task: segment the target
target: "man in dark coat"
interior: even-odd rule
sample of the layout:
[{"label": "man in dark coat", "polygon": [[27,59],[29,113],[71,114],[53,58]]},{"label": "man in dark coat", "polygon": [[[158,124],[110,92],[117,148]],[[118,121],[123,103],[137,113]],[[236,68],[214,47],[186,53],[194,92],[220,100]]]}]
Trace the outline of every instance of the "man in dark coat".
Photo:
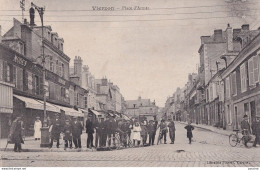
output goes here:
[{"label": "man in dark coat", "polygon": [[[114,118],[112,117],[110,117],[106,122],[107,137],[108,138],[110,138],[115,137],[115,133],[117,128],[117,124]],[[108,143],[109,147],[111,144],[111,140],[109,140]],[[113,138],[113,143],[115,146],[115,141]]]},{"label": "man in dark coat", "polygon": [[260,117],[256,117],[252,124],[252,134],[255,135],[255,140],[253,144],[253,147],[256,147],[257,144],[260,144],[260,120],[259,122],[260,118]]},{"label": "man in dark coat", "polygon": [[147,124],[147,129],[149,136],[149,146],[154,144],[154,140],[155,128],[154,127],[153,120],[150,120],[148,126]]},{"label": "man in dark coat", "polygon": [[170,123],[168,125],[169,129],[169,133],[171,141],[171,144],[174,144],[175,138],[175,129],[176,131],[174,122],[171,118],[170,120]]},{"label": "man in dark coat", "polygon": [[244,144],[247,148],[247,144],[250,140],[250,133],[251,135],[250,125],[248,121],[248,116],[246,115],[243,116],[243,122],[242,120],[241,125],[242,135],[245,136],[245,142]]},{"label": "man in dark coat", "polygon": [[99,146],[101,147],[105,147],[106,145],[106,141],[107,137],[105,124],[104,118],[101,118],[101,122],[99,124],[99,129],[100,137]]},{"label": "man in dark coat", "polygon": [[99,140],[100,142],[100,126],[99,128],[100,124],[100,123],[98,119],[95,120],[93,125],[96,131],[95,136],[95,146],[97,149],[99,142],[100,144]]},{"label": "man in dark coat", "polygon": [[81,136],[83,128],[82,124],[79,121],[77,117],[74,117],[74,121],[72,123],[72,130],[73,142],[75,146],[75,149],[83,147],[81,145]]},{"label": "man in dark coat", "polygon": [[87,148],[89,148],[94,147],[93,142],[93,135],[94,131],[93,118],[90,116],[89,116],[86,122],[86,133],[88,134],[87,143]]},{"label": "man in dark coat", "polygon": [[57,142],[57,148],[59,148],[59,140],[61,131],[62,123],[61,125],[61,120],[59,119],[59,115],[56,115],[56,117],[54,121],[52,122],[50,127],[51,131],[51,139],[50,146],[48,147],[52,148],[53,144],[53,141],[56,140]]},{"label": "man in dark coat", "polygon": [[20,116],[19,116],[12,122],[9,136],[10,143],[14,143],[15,144],[14,147],[14,151],[16,152],[18,152],[16,151],[21,152],[21,143],[25,143],[24,142],[22,138],[23,123]]},{"label": "man in dark coat", "polygon": [[64,149],[65,151],[68,147],[69,144],[70,148],[72,148],[72,127],[70,123],[70,120],[67,119],[65,122],[65,126],[63,128],[64,137],[63,138],[64,142],[65,142]]}]

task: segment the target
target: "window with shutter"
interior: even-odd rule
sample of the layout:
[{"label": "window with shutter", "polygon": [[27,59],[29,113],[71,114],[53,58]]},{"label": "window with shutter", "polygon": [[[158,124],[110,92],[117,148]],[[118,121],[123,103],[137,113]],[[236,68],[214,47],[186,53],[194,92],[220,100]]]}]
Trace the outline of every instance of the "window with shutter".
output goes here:
[{"label": "window with shutter", "polygon": [[259,76],[259,71],[258,58],[259,57],[255,56],[253,58],[254,72],[254,84],[258,82],[259,82],[259,77],[258,74]]},{"label": "window with shutter", "polygon": [[249,86],[253,86],[254,84],[254,71],[253,58],[250,58],[248,61],[248,68],[249,82]]}]

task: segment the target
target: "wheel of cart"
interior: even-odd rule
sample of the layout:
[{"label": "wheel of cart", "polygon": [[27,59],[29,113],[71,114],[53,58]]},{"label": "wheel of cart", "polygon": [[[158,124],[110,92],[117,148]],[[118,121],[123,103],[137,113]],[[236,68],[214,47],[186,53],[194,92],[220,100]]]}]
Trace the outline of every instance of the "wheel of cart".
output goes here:
[{"label": "wheel of cart", "polygon": [[120,149],[121,148],[121,144],[120,140],[119,135],[117,132],[114,137],[110,136],[112,137],[107,138],[108,147],[110,150],[115,149]]}]

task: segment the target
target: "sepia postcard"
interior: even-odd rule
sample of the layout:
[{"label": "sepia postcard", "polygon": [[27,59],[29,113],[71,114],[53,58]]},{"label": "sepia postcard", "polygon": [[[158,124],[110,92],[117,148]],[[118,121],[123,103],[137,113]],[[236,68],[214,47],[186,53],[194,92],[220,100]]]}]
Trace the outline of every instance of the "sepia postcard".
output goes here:
[{"label": "sepia postcard", "polygon": [[1,170],[24,170],[37,167],[166,167],[174,168],[183,167],[189,168],[196,167],[240,168],[258,170],[260,166],[260,31],[260,0],[72,0],[0,0],[0,164]]}]

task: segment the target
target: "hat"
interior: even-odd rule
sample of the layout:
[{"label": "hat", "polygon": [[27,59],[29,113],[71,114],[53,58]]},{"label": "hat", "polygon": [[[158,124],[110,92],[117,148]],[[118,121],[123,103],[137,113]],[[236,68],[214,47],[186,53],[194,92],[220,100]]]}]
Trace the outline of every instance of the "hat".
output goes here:
[{"label": "hat", "polygon": [[242,117],[245,118],[249,116],[245,115]]},{"label": "hat", "polygon": [[40,119],[40,117],[38,116],[35,118]]}]

